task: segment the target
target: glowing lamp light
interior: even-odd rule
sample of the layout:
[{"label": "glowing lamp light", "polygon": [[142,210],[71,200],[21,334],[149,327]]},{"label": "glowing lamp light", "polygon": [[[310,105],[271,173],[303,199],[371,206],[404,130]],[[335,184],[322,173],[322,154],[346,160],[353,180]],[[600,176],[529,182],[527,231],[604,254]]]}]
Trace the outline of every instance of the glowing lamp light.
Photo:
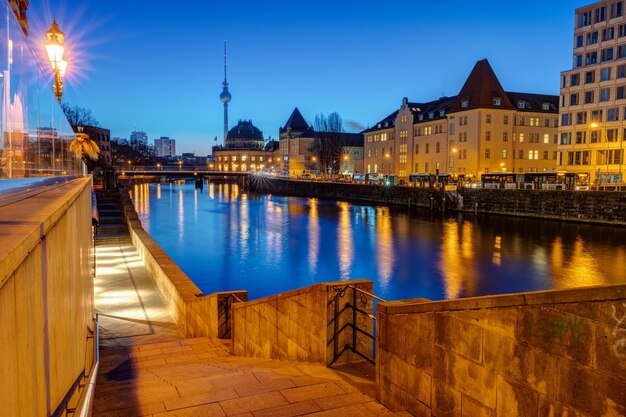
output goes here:
[{"label": "glowing lamp light", "polygon": [[63,58],[65,50],[64,43],[64,33],[60,30],[56,21],[53,21],[50,28],[46,33],[46,40],[44,43],[45,48],[55,76],[54,87],[54,93],[60,104],[63,91],[63,83],[62,79],[66,72],[68,64]]},{"label": "glowing lamp light", "polygon": [[593,122],[589,125],[593,128],[597,128],[599,126],[598,123],[594,122]]},{"label": "glowing lamp light", "polygon": [[64,50],[65,52],[64,43],[64,33],[60,30],[58,25],[56,21],[54,20],[50,28],[46,33],[47,40],[44,45],[49,59],[54,69],[57,64],[63,60]]},{"label": "glowing lamp light", "polygon": [[348,161],[349,157],[348,155],[344,155],[343,158],[344,161]]}]

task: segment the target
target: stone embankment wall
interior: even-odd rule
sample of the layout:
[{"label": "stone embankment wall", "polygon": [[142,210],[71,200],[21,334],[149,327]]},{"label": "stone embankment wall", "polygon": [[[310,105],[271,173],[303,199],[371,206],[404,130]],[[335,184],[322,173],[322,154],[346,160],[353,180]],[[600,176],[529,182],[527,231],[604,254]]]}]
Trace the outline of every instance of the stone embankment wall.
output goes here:
[{"label": "stone embankment wall", "polygon": [[423,208],[435,211],[457,211],[481,214],[494,214],[581,222],[626,225],[626,192],[565,191],[547,190],[498,190],[462,188],[459,192],[453,191],[446,192],[412,187],[392,187],[306,181],[250,176],[247,185],[249,191],[282,195],[352,201],[373,204],[388,204]]},{"label": "stone embankment wall", "polygon": [[0,207],[0,330],[0,415],[16,417],[50,416],[59,408],[59,416],[66,416],[65,400],[69,399],[73,408],[84,391],[86,381],[94,371],[95,350],[93,333],[95,329],[93,301],[91,211],[91,183],[89,179],[78,179],[69,183],[16,202]]},{"label": "stone embankment wall", "polygon": [[122,188],[120,192],[122,205],[129,228],[132,242],[138,252],[140,257],[154,279],[161,296],[183,334],[188,337],[202,337],[206,336],[219,337],[224,336],[224,330],[230,326],[227,322],[231,313],[225,309],[239,300],[246,301],[248,296],[246,291],[218,292],[205,296],[195,284],[165,252],[143,228],[131,200],[128,190]]},{"label": "stone embankment wall", "polygon": [[416,416],[462,416],[535,417],[562,416],[593,417],[626,415],[626,286],[610,286],[473,298],[436,302],[421,300],[378,304],[377,383],[379,401],[393,410],[406,410]]},{"label": "stone embankment wall", "polygon": [[[370,314],[374,311],[372,299],[360,295],[354,296],[354,289],[345,287],[349,284],[371,293],[374,285],[370,280],[352,280],[350,281],[323,283],[248,302],[233,305],[233,331],[232,335],[233,351],[235,355],[262,358],[323,363],[327,365],[344,363],[362,359],[349,350],[338,356],[346,345],[352,346],[353,332],[356,332],[357,350],[368,357],[372,357],[373,341],[361,332],[353,330],[354,316],[348,305],[354,305],[355,299],[357,308]],[[355,326],[372,335],[373,324],[371,317],[358,313]]]}]

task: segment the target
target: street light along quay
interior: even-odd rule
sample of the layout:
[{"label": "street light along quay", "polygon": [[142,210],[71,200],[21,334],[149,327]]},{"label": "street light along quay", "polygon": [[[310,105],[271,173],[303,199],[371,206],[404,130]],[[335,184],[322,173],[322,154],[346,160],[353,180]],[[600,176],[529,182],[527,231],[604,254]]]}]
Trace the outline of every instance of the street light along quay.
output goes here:
[{"label": "street light along quay", "polygon": [[63,78],[67,69],[67,61],[63,59],[65,50],[64,45],[64,33],[60,30],[56,21],[54,20],[49,30],[46,32],[47,40],[44,45],[54,73],[55,78],[54,85],[54,93],[59,103],[61,103],[61,99],[63,92]]}]

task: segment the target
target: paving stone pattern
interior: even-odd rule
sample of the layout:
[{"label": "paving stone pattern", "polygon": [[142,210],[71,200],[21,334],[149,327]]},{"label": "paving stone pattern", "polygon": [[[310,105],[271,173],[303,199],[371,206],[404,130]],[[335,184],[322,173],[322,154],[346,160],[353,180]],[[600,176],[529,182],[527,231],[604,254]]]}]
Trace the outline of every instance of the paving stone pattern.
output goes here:
[{"label": "paving stone pattern", "polygon": [[411,416],[407,413],[392,413],[344,379],[339,373],[320,365],[285,361],[256,359],[231,356],[229,342],[211,338],[196,338],[103,350],[101,354],[101,362],[96,389],[94,417],[151,416],[155,417],[176,416],[204,417],[215,416],[282,417],[303,416],[317,417],[344,416],[348,417],[379,416]]}]

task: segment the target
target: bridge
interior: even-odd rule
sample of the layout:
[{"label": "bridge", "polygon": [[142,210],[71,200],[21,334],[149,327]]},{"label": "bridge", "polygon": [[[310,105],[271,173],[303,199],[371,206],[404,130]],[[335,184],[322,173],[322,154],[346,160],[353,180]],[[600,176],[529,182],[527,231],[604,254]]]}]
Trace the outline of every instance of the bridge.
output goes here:
[{"label": "bridge", "polygon": [[117,168],[116,171],[119,175],[128,176],[147,176],[170,177],[183,177],[187,178],[192,177],[221,177],[242,178],[248,176],[249,172],[219,171],[213,170],[201,167],[188,167],[184,166],[178,167],[165,167],[143,166],[132,166],[125,169],[121,168]]}]

